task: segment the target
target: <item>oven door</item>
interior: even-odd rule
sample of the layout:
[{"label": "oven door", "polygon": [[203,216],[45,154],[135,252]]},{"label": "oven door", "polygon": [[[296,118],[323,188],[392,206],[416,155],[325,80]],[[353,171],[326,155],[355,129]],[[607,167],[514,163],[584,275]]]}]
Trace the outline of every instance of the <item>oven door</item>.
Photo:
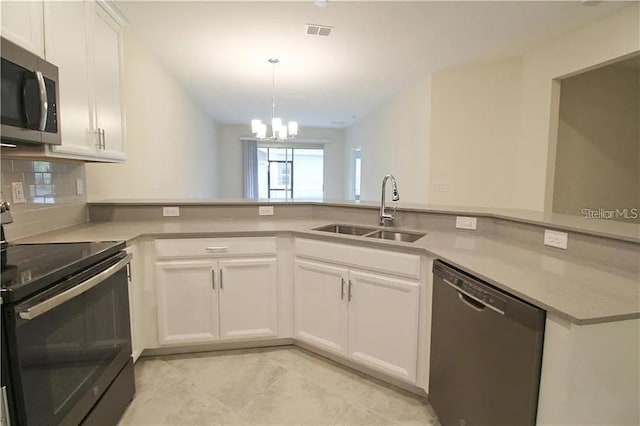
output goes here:
[{"label": "oven door", "polygon": [[18,424],[79,424],[87,414],[131,357],[131,345],[128,291],[127,265],[131,256],[123,252],[71,278],[38,296],[14,307],[9,332],[10,381],[14,398],[15,416]]}]

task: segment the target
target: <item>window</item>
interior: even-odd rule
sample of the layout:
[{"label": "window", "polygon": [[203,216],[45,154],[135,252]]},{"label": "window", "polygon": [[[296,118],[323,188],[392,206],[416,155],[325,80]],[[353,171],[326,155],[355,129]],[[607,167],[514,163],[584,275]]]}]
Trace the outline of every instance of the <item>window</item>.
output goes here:
[{"label": "window", "polygon": [[324,173],[324,150],[315,146],[302,148],[276,147],[269,145],[258,146],[258,197],[266,199],[293,199],[316,200],[323,199]]},{"label": "window", "polygon": [[355,161],[354,166],[354,200],[360,200],[361,196],[361,174],[362,152],[361,148],[356,148],[354,151],[354,157]]}]

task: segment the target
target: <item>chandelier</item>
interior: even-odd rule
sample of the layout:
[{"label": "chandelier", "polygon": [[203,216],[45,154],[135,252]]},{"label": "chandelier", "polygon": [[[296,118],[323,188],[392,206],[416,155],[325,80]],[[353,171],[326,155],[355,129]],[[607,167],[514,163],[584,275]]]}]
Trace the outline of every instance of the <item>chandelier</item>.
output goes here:
[{"label": "chandelier", "polygon": [[290,121],[285,125],[280,117],[276,117],[275,86],[275,67],[279,62],[279,60],[272,58],[267,61],[272,65],[272,91],[273,89],[272,101],[271,136],[267,137],[267,125],[258,119],[253,119],[251,122],[251,131],[257,139],[266,140],[284,140],[294,138],[298,132],[298,123],[295,121]]}]

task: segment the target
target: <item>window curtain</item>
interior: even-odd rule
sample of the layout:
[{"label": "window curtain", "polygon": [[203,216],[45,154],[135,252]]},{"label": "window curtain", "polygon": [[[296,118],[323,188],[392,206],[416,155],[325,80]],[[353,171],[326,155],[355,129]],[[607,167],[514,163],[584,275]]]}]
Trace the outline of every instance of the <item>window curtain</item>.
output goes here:
[{"label": "window curtain", "polygon": [[258,199],[258,171],[257,140],[243,140],[243,153],[244,183],[244,199]]}]

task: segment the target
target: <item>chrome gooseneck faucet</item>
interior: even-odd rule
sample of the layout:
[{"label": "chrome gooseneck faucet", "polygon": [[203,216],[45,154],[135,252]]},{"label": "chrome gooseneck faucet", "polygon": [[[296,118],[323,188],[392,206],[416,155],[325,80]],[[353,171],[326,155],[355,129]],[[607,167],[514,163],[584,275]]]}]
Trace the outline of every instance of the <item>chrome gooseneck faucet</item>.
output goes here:
[{"label": "chrome gooseneck faucet", "polygon": [[382,190],[380,212],[380,225],[384,226],[387,221],[391,221],[395,220],[396,206],[394,206],[392,214],[386,213],[386,185],[388,180],[391,179],[392,185],[392,200],[397,201],[400,199],[398,191],[396,179],[393,175],[388,174],[384,176],[382,183]]}]

